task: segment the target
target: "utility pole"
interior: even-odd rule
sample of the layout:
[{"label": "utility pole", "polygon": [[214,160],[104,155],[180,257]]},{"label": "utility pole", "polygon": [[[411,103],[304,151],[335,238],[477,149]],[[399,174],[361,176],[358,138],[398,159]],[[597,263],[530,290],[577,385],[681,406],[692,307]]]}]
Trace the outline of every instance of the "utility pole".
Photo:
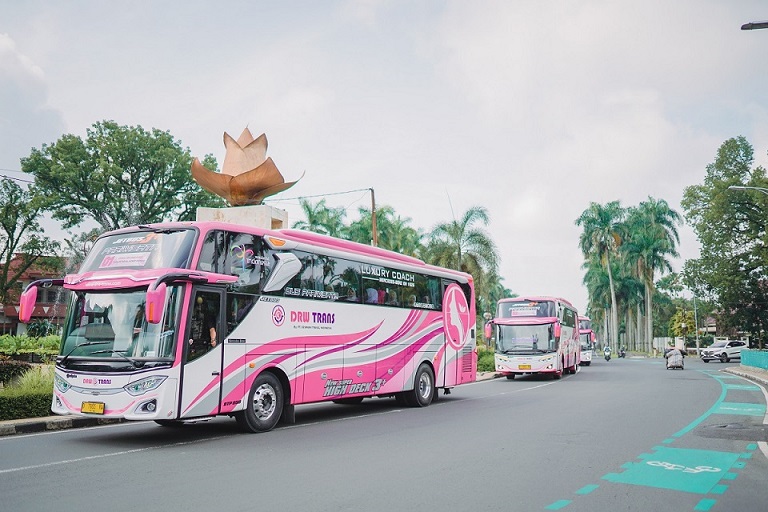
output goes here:
[{"label": "utility pole", "polygon": [[377,220],[376,217],[376,207],[374,189],[370,188],[371,195],[372,213],[372,246],[377,247],[378,245]]}]

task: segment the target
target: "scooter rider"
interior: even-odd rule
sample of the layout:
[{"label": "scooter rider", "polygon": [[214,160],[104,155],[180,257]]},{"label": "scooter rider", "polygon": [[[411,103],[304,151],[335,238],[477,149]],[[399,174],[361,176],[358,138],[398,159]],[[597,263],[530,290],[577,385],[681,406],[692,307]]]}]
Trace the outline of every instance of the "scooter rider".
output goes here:
[{"label": "scooter rider", "polygon": [[611,356],[611,349],[609,345],[607,343],[604,348],[604,356],[606,361],[609,361]]}]

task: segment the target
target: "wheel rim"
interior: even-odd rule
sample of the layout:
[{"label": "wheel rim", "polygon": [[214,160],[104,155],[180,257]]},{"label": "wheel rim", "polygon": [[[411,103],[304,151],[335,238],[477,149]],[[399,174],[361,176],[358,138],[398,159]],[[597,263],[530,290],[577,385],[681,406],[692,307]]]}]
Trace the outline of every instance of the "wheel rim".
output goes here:
[{"label": "wheel rim", "polygon": [[255,416],[260,420],[264,420],[270,418],[274,413],[276,409],[277,399],[277,395],[275,389],[271,386],[267,384],[263,384],[255,390],[252,405]]},{"label": "wheel rim", "polygon": [[419,381],[419,394],[421,398],[425,400],[431,397],[432,393],[432,385],[431,380],[427,372],[423,372],[420,376]]}]

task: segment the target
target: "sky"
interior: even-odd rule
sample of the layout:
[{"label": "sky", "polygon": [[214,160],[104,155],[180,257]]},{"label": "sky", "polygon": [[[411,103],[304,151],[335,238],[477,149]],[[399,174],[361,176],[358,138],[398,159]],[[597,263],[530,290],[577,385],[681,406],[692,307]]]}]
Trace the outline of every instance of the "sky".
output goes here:
[{"label": "sky", "polygon": [[[25,181],[19,159],[69,133],[84,137],[93,123],[112,119],[119,124],[168,131],[196,157],[212,154],[223,163],[223,132],[237,138],[245,127],[269,138],[268,152],[287,181],[303,178],[292,188],[267,201],[287,211],[291,223],[302,219],[298,197],[308,197],[347,209],[348,221],[356,219],[359,206],[370,208],[370,188],[374,188],[377,205],[388,205],[425,232],[475,206],[486,206],[491,220],[486,229],[498,247],[504,285],[518,295],[556,295],[570,300],[582,312],[588,306],[576,218],[593,202],[635,206],[649,197],[665,200],[682,215],[680,201],[686,186],[700,184],[723,141],[744,135],[755,149],[756,165],[768,166],[768,30],[741,31],[744,22],[768,20],[768,4],[760,0],[669,0],[337,1],[139,1],[129,2],[0,0],[0,175]],[[674,269],[699,255],[699,245],[692,230],[683,224]],[[63,233],[53,220],[43,223],[51,236]]]}]

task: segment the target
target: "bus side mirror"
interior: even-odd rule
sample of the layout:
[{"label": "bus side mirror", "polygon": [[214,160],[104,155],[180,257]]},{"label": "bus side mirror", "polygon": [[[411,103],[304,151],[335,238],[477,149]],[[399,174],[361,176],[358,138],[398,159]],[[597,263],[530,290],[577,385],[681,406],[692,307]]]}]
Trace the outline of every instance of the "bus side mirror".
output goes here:
[{"label": "bus side mirror", "polygon": [[19,321],[23,323],[28,323],[30,320],[35,307],[37,296],[37,286],[29,286],[21,295],[20,300]]},{"label": "bus side mirror", "polygon": [[559,322],[556,322],[554,325],[554,336],[556,339],[560,337],[561,335],[561,326]]},{"label": "bus side mirror", "polygon": [[492,331],[493,323],[490,321],[485,324],[484,329],[485,339],[490,339],[492,335]]},{"label": "bus side mirror", "polygon": [[153,290],[148,290],[146,296],[145,316],[147,321],[152,324],[157,324],[161,321],[165,303],[166,295],[166,283],[162,283]]}]

